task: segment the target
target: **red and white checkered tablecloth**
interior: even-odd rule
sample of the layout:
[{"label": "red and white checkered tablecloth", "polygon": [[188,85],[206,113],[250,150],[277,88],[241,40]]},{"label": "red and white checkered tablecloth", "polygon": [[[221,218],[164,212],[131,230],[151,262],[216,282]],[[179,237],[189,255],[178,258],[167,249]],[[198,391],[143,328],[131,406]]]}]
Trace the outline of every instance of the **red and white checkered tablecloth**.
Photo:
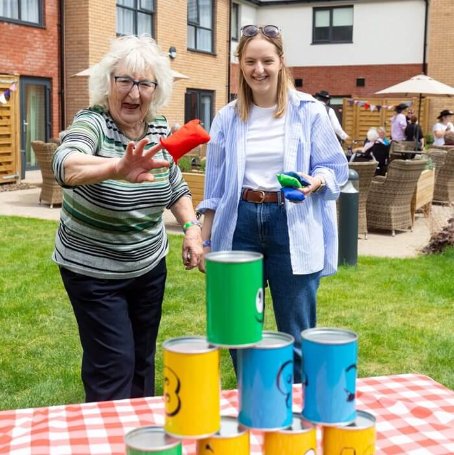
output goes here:
[{"label": "red and white checkered tablecloth", "polygon": [[[30,454],[54,455],[125,454],[124,436],[127,431],[137,427],[151,425],[164,425],[164,408],[162,397],[150,398],[58,406],[45,408],[23,409],[0,412],[0,454],[23,455]],[[357,379],[357,407],[375,415],[377,419],[377,454],[436,455],[454,454],[454,392],[426,376],[411,374]],[[223,415],[237,415],[237,391],[223,391],[221,409]],[[252,432],[251,437],[251,455],[261,455],[261,433]],[[294,411],[301,410],[301,386],[294,385]],[[195,454],[195,443],[184,440],[184,455]]]}]

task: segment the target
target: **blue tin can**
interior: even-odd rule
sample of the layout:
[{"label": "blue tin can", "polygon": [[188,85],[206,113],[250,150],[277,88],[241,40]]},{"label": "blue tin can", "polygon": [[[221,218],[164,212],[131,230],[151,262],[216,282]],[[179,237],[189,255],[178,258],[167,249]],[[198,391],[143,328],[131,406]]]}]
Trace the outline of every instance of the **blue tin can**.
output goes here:
[{"label": "blue tin can", "polygon": [[292,422],[292,403],[293,397],[292,393],[293,375],[293,348],[294,340],[292,336],[285,333],[270,331],[264,331],[262,340],[253,347],[237,350],[238,389],[239,399],[239,413],[238,420],[244,427],[265,431],[278,430],[290,426]]},{"label": "blue tin can", "polygon": [[302,374],[303,406],[302,417],[314,423],[326,425],[346,425],[356,420],[356,404],[355,400],[357,369],[357,353],[358,349],[357,336],[354,332],[348,330],[333,328],[315,328],[302,331]]}]

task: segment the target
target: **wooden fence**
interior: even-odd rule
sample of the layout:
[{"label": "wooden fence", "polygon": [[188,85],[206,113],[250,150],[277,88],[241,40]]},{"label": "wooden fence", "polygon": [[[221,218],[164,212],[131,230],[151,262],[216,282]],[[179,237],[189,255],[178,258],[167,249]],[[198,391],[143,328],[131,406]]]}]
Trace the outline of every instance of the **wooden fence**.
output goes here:
[{"label": "wooden fence", "polygon": [[[390,119],[395,113],[393,109],[387,109],[383,108],[372,111],[362,106],[356,105],[347,99],[343,100],[342,122],[343,128],[352,140],[362,143],[366,137],[368,130],[372,127],[384,126],[387,132],[387,137],[389,137],[391,128],[390,123]],[[411,101],[413,104],[409,107],[418,116],[419,102],[419,97],[407,98],[367,98],[368,105],[383,106],[394,106],[400,103]],[[430,108],[430,99],[424,98],[421,103],[421,108],[419,122],[425,135],[430,132],[429,118]],[[360,101],[357,98],[352,101]]]},{"label": "wooden fence", "polygon": [[[19,138],[19,99],[18,90],[11,91],[10,98],[5,104],[0,103],[0,184],[9,182],[13,182],[20,178],[20,161]],[[9,75],[0,75],[0,93],[2,93],[14,83],[19,84],[17,77]]]}]

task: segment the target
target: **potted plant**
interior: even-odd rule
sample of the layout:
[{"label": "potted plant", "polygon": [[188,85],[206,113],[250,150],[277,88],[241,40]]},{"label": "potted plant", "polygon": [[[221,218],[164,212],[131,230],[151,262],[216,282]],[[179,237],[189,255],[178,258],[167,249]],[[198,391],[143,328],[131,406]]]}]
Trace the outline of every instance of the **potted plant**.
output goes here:
[{"label": "potted plant", "polygon": [[194,208],[203,200],[205,171],[205,155],[201,149],[198,153],[191,153],[184,156],[177,162],[183,174],[183,176],[189,187],[191,192]]}]

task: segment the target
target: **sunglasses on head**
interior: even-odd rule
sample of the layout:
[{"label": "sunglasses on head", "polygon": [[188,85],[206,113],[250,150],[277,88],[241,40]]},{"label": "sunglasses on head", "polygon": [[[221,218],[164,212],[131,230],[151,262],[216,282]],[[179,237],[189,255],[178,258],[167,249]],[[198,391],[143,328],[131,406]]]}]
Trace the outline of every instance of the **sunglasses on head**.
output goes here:
[{"label": "sunglasses on head", "polygon": [[264,35],[270,38],[275,38],[279,36],[281,30],[277,26],[273,25],[266,25],[261,27],[254,25],[245,25],[241,29],[242,36],[249,37],[255,37],[260,31]]}]

